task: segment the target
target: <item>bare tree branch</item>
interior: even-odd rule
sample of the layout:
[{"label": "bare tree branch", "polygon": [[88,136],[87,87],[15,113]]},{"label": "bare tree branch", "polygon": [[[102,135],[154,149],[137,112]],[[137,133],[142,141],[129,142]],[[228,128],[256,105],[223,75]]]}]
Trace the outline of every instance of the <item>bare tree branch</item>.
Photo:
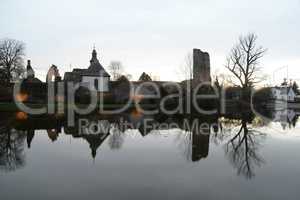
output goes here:
[{"label": "bare tree branch", "polygon": [[111,61],[109,66],[109,70],[112,76],[112,79],[115,80],[116,80],[121,77],[122,73],[124,72],[124,68],[121,62],[119,61]]},{"label": "bare tree branch", "polygon": [[18,79],[25,72],[23,59],[25,54],[25,46],[23,42],[12,39],[2,39],[4,40],[0,40],[0,70],[2,80],[4,83],[8,83],[11,81]]},{"label": "bare tree branch", "polygon": [[265,55],[266,51],[263,47],[257,47],[256,43],[257,41],[257,37],[253,32],[245,36],[241,36],[239,39],[239,43],[234,47],[232,49],[227,59],[225,66],[229,71],[233,74],[240,84],[241,88],[246,88],[251,87],[258,83],[262,81],[259,64],[260,59]]}]

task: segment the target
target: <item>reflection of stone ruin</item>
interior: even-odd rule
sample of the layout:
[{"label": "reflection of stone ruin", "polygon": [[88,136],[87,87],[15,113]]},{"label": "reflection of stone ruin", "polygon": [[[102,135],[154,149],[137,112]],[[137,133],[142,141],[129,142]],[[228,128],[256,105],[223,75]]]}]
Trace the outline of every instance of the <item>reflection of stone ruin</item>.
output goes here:
[{"label": "reflection of stone ruin", "polygon": [[210,58],[208,53],[207,52],[203,52],[199,49],[193,49],[193,78],[194,82],[198,83],[201,82],[211,82],[210,69]]},{"label": "reflection of stone ruin", "polygon": [[[96,115],[82,116],[77,118],[74,126],[68,126],[66,117],[59,117],[56,115],[43,115],[43,117],[37,117],[28,115],[27,119],[21,119],[16,115],[6,114],[6,118],[11,117],[10,121],[4,121],[0,127],[4,130],[4,134],[0,130],[0,138],[6,135],[6,127],[12,128],[26,136],[27,146],[30,149],[33,140],[38,133],[37,130],[42,130],[48,137],[50,142],[54,142],[61,139],[61,134],[71,135],[75,139],[84,139],[89,145],[92,158],[95,158],[97,151],[106,139],[108,139],[107,143],[112,150],[116,150],[121,148],[124,142],[125,134],[129,130],[136,130],[143,137],[150,135],[160,134],[160,131],[172,130],[168,128],[176,124],[181,131],[180,141],[187,142],[184,147],[184,149],[191,149],[186,155],[190,161],[196,162],[207,157],[209,152],[209,141],[211,130],[211,125],[213,121],[206,122],[201,120],[194,127],[194,120],[190,119],[187,122],[185,118],[169,118],[162,115],[150,115],[138,114],[134,111],[117,115]],[[202,125],[203,123],[208,124],[208,127]],[[84,120],[83,126],[81,126],[82,120]]]}]

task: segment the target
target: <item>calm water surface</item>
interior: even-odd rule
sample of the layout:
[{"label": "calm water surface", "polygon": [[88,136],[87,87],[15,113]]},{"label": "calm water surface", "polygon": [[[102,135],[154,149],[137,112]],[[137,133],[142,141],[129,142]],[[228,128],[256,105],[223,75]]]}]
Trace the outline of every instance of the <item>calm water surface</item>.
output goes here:
[{"label": "calm water surface", "polygon": [[[64,129],[58,134],[45,130],[35,130],[34,134],[24,131],[10,129],[10,135],[1,134],[0,187],[1,199],[81,199],[224,199],[299,199],[300,173],[300,129],[299,125],[284,130],[279,122],[257,127],[247,124],[248,131],[245,136],[244,128],[236,123],[229,124],[224,122],[222,129],[215,130],[211,127],[208,135],[199,135],[179,129],[159,130],[154,130],[142,135],[138,129],[128,129],[123,132],[111,128],[109,135],[77,137],[64,131]],[[10,150],[6,152],[8,136],[10,139]],[[236,134],[242,129],[240,135]]]}]

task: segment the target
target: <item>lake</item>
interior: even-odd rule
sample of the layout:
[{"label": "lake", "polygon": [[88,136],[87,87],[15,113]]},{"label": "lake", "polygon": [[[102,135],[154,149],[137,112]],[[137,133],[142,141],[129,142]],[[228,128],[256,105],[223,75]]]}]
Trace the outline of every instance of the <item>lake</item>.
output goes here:
[{"label": "lake", "polygon": [[[77,122],[81,119],[82,127],[68,127],[64,119],[56,116],[32,118],[26,115],[18,113],[1,115],[0,142],[0,187],[1,199],[88,199],[220,199],[299,199],[300,171],[300,127],[297,123],[298,117],[291,119],[284,117],[267,122],[256,117],[226,118],[226,116],[217,116],[212,118],[194,117],[186,122],[184,118],[147,116],[136,113],[116,117],[104,116],[78,117]],[[192,124],[191,120],[197,124],[198,130],[194,131],[186,127]],[[131,123],[126,127],[122,127],[127,121]],[[148,122],[151,127],[139,122]]]}]

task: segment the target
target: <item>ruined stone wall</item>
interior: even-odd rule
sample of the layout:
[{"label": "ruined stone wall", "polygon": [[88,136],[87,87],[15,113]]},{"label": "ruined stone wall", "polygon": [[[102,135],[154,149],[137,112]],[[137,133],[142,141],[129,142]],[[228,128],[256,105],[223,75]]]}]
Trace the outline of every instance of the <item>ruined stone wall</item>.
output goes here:
[{"label": "ruined stone wall", "polygon": [[198,83],[201,82],[211,82],[210,67],[210,58],[208,53],[207,52],[203,52],[199,49],[193,49],[193,78],[194,82]]}]

